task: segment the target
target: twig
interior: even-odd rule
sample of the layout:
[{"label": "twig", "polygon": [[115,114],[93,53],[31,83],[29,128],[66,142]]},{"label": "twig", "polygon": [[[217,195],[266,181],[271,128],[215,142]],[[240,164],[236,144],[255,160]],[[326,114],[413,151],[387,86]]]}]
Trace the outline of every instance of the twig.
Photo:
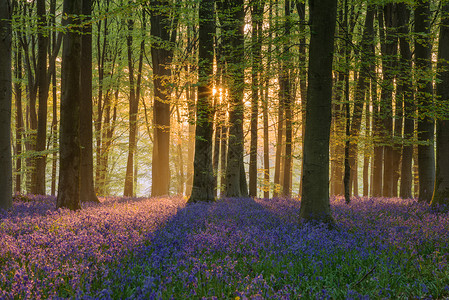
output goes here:
[{"label": "twig", "polygon": [[359,284],[370,274],[375,270],[376,266],[373,266],[360,280],[350,286],[354,287]]}]

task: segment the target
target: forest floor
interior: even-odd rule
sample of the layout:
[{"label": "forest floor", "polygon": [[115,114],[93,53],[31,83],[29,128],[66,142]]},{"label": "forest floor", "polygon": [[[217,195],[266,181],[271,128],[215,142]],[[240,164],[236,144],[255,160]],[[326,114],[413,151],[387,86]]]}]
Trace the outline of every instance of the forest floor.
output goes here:
[{"label": "forest floor", "polygon": [[102,198],[100,204],[84,204],[81,211],[56,210],[54,197],[28,196],[17,198],[11,211],[0,211],[0,299],[76,298],[81,299],[304,299],[373,299],[386,298],[421,299],[449,297],[449,214],[430,210],[427,205],[411,200],[379,198],[354,198],[348,206],[342,198],[331,198],[332,212],[337,224],[336,229],[330,230],[323,226],[300,226],[298,222],[300,203],[298,199],[224,199],[211,204],[199,203],[186,206],[186,200],[182,198]]}]

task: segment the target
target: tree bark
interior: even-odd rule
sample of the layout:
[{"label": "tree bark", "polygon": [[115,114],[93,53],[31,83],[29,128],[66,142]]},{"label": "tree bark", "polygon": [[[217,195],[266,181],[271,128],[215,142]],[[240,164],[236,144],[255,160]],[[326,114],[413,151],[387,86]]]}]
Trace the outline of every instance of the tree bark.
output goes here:
[{"label": "tree bark", "polygon": [[244,67],[242,63],[244,60],[244,20],[245,14],[243,0],[239,0],[229,3],[227,19],[225,21],[231,29],[227,33],[230,47],[226,53],[230,56],[227,57],[229,68],[226,75],[229,86],[230,107],[229,116],[230,127],[227,158],[226,181],[226,197],[248,197],[248,190],[245,191],[246,181],[244,174],[243,163],[244,141],[243,131],[244,109],[243,103],[244,81]]},{"label": "tree bark", "polygon": [[0,177],[0,209],[6,209],[12,207],[12,170],[11,135],[11,119],[12,97],[12,29],[11,23],[12,11],[12,3],[8,0],[1,0],[0,3],[0,164],[2,167],[2,174]]},{"label": "tree bark", "polygon": [[[431,203],[432,206],[441,205],[449,205],[449,161],[446,156],[449,152],[449,121],[446,116],[438,116],[442,119],[437,120],[437,133],[436,144],[437,148],[436,159],[436,171],[435,186],[433,196]],[[436,95],[437,93],[437,101],[446,106],[449,102],[449,3],[446,3],[442,9],[442,22],[440,26],[438,58],[438,72],[437,77],[439,80],[437,84]]]},{"label": "tree bark", "polygon": [[412,56],[408,40],[409,32],[409,21],[410,11],[404,3],[398,4],[398,29],[400,34],[399,38],[400,58],[400,68],[402,76],[399,81],[401,93],[399,96],[402,100],[404,112],[404,132],[402,142],[401,173],[400,188],[400,192],[399,196],[404,199],[408,198],[412,198],[412,180],[413,182],[412,171],[413,145],[412,145],[414,126],[414,102],[413,104],[414,96],[413,89],[411,88],[413,84],[409,76],[412,72]]},{"label": "tree bark", "polygon": [[[58,137],[57,130],[58,126],[57,105],[57,99],[56,68],[56,64],[53,64],[51,73],[52,91],[52,101],[53,99],[52,108],[52,123],[51,127],[52,137],[52,145],[53,149],[52,157],[51,180],[51,194],[52,196],[56,195],[56,188],[57,166],[57,161],[58,157],[57,153],[58,145]],[[56,0],[51,0],[50,5],[51,25],[56,27],[56,18],[55,14],[56,10]],[[55,51],[57,46],[56,43],[57,39],[55,30],[52,33],[52,53]]]},{"label": "tree bark", "polygon": [[163,11],[163,7],[168,5],[168,1],[155,1],[151,4],[157,8],[151,11],[151,36],[154,38],[151,45],[151,53],[153,68],[154,100],[153,113],[154,139],[152,163],[152,197],[169,195],[170,177],[169,161],[170,131],[170,87],[167,82],[171,76],[171,71],[170,66],[172,59],[173,51],[171,46],[176,39],[176,17],[173,23],[170,15]]},{"label": "tree bark", "polygon": [[383,184],[382,195],[385,197],[393,197],[393,175],[394,171],[393,150],[393,105],[392,107],[394,84],[394,69],[396,64],[397,46],[396,23],[395,25],[396,11],[396,6],[392,2],[384,6],[383,14],[385,27],[384,35],[383,32],[383,25],[382,18],[379,18],[379,23],[381,35],[382,61],[382,76],[383,74],[381,97],[381,106],[383,131],[384,153]]},{"label": "tree bark", "polygon": [[64,0],[63,14],[68,16],[64,23],[72,27],[64,36],[63,40],[61,89],[62,91],[61,102],[60,125],[60,162],[58,196],[56,204],[58,208],[68,208],[72,210],[76,210],[81,209],[80,200],[80,154],[79,126],[80,94],[81,86],[80,81],[81,67],[81,35],[72,29],[80,26],[80,18],[74,17],[82,14],[82,0]]},{"label": "tree bark", "polygon": [[[292,157],[292,101],[293,97],[292,92],[292,87],[290,67],[290,57],[289,44],[287,41],[284,45],[283,54],[284,57],[282,78],[284,82],[281,88],[284,99],[285,111],[285,151],[282,177],[283,175],[282,195],[285,197],[291,197],[291,179]],[[291,24],[290,15],[291,9],[289,0],[285,0],[285,20],[284,27],[285,35],[289,40],[290,36],[290,30]]]},{"label": "tree bark", "polygon": [[92,96],[92,26],[90,22],[92,11],[92,4],[91,0],[82,0],[82,12],[84,16],[83,22],[87,23],[83,27],[82,43],[81,50],[81,84],[80,105],[84,111],[80,116],[80,139],[81,151],[80,180],[80,196],[81,202],[93,201],[94,202],[99,202],[99,201],[95,193],[93,176],[94,172],[93,165],[93,149],[92,145],[93,141],[92,120],[93,109]]},{"label": "tree bark", "polygon": [[251,96],[252,94],[251,103],[251,118],[250,127],[251,139],[250,152],[249,175],[249,196],[253,197],[257,197],[257,160],[258,128],[258,116],[259,112],[258,108],[259,104],[259,90],[260,92],[259,82],[261,54],[261,48],[262,46],[260,38],[260,32],[262,31],[263,9],[263,1],[259,0],[254,0],[251,4],[252,42],[251,46],[252,58],[252,70],[251,77],[252,81],[251,86]]},{"label": "tree bark", "polygon": [[138,105],[139,99],[136,97],[134,80],[134,64],[132,59],[133,53],[132,51],[134,22],[131,18],[128,21],[127,49],[128,58],[129,82],[130,87],[129,96],[129,131],[128,154],[125,177],[124,194],[125,197],[129,197],[133,196],[134,189],[133,185],[134,181],[133,177],[134,165],[134,153],[136,148],[137,136],[137,121]]},{"label": "tree bark", "polygon": [[199,58],[198,71],[199,75],[198,80],[198,97],[196,115],[196,136],[195,143],[194,174],[192,192],[188,202],[194,202],[203,201],[210,202],[215,200],[215,195],[213,169],[212,163],[213,129],[213,108],[212,104],[213,96],[213,72],[214,50],[215,21],[214,8],[214,0],[201,0],[199,7]]},{"label": "tree bark", "polygon": [[304,159],[303,190],[300,211],[300,220],[307,222],[314,221],[321,221],[330,224],[334,223],[330,210],[329,193],[329,142],[331,119],[332,81],[332,67],[337,4],[337,0],[324,0],[320,1],[310,0],[311,35],[309,51],[308,92],[306,110],[306,123],[304,143]]},{"label": "tree bark", "polygon": [[434,132],[434,121],[432,118],[433,89],[431,77],[432,66],[431,57],[431,52],[432,46],[430,38],[430,4],[429,0],[418,0],[415,9],[415,32],[417,35],[415,42],[415,63],[418,79],[417,86],[418,120],[418,141],[422,143],[418,145],[418,161],[419,183],[419,201],[430,203],[433,193],[435,178]]},{"label": "tree bark", "polygon": [[22,169],[22,160],[21,156],[22,152],[23,121],[22,104],[22,85],[21,81],[23,76],[22,75],[22,50],[17,46],[16,55],[15,76],[17,80],[14,85],[15,85],[15,89],[16,119],[16,134],[15,138],[16,146],[16,164],[15,168],[16,172],[14,189],[15,193],[21,194],[22,188],[21,190],[22,183],[22,175],[21,177]]},{"label": "tree bark", "polygon": [[36,158],[36,167],[34,170],[32,177],[32,194],[46,194],[45,185],[45,179],[46,155],[42,153],[45,149],[46,145],[47,127],[47,105],[48,93],[47,70],[48,37],[45,31],[46,25],[47,27],[45,0],[38,0],[36,4],[38,20],[38,58],[37,63],[36,78],[38,90],[38,100],[39,104],[38,109],[38,118],[36,144],[37,157]]}]

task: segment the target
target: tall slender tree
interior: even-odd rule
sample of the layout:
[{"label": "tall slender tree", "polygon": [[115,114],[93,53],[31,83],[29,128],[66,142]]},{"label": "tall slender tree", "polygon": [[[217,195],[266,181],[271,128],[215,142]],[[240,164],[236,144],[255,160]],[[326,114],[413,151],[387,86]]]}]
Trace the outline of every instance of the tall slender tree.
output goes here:
[{"label": "tall slender tree", "polygon": [[46,155],[42,153],[46,147],[47,125],[47,108],[48,92],[47,71],[48,35],[45,29],[47,26],[47,16],[45,0],[38,0],[36,4],[38,19],[38,55],[36,76],[38,91],[38,118],[36,142],[36,151],[38,151],[38,155],[36,158],[36,166],[33,173],[32,182],[32,194],[45,194],[45,179]]},{"label": "tall slender tree", "polygon": [[432,69],[431,54],[432,46],[430,38],[430,25],[431,17],[429,0],[418,0],[414,11],[415,21],[415,33],[417,36],[415,40],[415,64],[417,72],[417,89],[418,121],[418,149],[419,196],[419,201],[430,203],[433,193],[435,177],[434,131],[434,121],[432,115],[433,90],[431,73]]},{"label": "tall slender tree", "polygon": [[81,202],[91,201],[95,202],[99,201],[96,195],[94,187],[94,180],[93,176],[94,172],[93,165],[93,139],[92,116],[93,112],[92,91],[92,27],[91,23],[92,5],[92,0],[82,0],[82,12],[84,16],[83,23],[83,29],[81,55],[81,79],[80,104],[84,112],[80,116],[80,134],[81,156],[80,174],[81,178],[80,185],[80,196]]},{"label": "tall slender tree", "polygon": [[261,57],[261,36],[263,16],[263,8],[264,4],[262,0],[254,0],[251,4],[251,22],[252,26],[251,41],[252,63],[251,77],[252,81],[251,86],[251,119],[250,123],[251,131],[250,159],[249,168],[249,195],[252,197],[257,197],[257,157],[258,135],[259,100],[259,94],[260,90],[259,83],[259,77]]},{"label": "tall slender tree", "polygon": [[81,150],[79,136],[80,93],[81,87],[80,81],[81,67],[81,41],[82,37],[79,32],[80,20],[79,16],[82,12],[82,0],[64,0],[63,8],[64,20],[64,24],[67,31],[64,35],[63,41],[61,91],[62,90],[60,116],[60,161],[58,195],[56,204],[58,208],[63,207],[76,210],[81,208],[80,201],[80,162]]},{"label": "tall slender tree", "polygon": [[11,116],[12,94],[12,31],[11,27],[12,5],[10,0],[1,0],[0,3],[0,164],[2,167],[2,173],[0,177],[0,209],[5,209],[12,206],[12,167],[11,144]]},{"label": "tall slender tree", "polygon": [[130,18],[128,21],[127,50],[129,77],[130,94],[129,95],[129,131],[128,154],[126,169],[124,191],[124,196],[130,197],[133,196],[134,187],[133,186],[134,181],[133,179],[134,153],[136,148],[137,136],[137,122],[138,104],[139,100],[136,96],[134,72],[133,53],[133,41],[134,21]]},{"label": "tall slender tree", "polygon": [[399,79],[400,93],[398,96],[402,100],[404,112],[404,117],[403,124],[404,129],[402,146],[400,192],[399,195],[402,198],[412,198],[412,168],[413,146],[411,142],[413,138],[414,124],[414,95],[412,87],[412,78],[408,75],[412,73],[412,56],[408,40],[409,36],[409,26],[410,10],[405,3],[398,3],[398,25],[400,53],[399,66],[402,75]]},{"label": "tall slender tree", "polygon": [[199,53],[198,76],[198,98],[196,110],[196,133],[194,163],[194,174],[192,190],[189,200],[191,202],[205,201],[209,202],[215,200],[215,189],[212,163],[213,109],[213,72],[214,50],[215,21],[214,6],[214,0],[201,0],[199,7]]},{"label": "tall slender tree", "polygon": [[171,72],[170,66],[173,56],[173,45],[176,40],[177,30],[177,20],[176,12],[169,8],[169,2],[164,0],[156,0],[151,3],[151,34],[152,38],[151,49],[151,53],[153,68],[154,101],[153,112],[154,141],[152,163],[152,196],[160,196],[169,194],[170,177],[169,160],[170,130],[170,95],[171,91],[169,83]]},{"label": "tall slender tree", "polygon": [[229,120],[230,124],[229,133],[229,138],[227,158],[226,181],[226,196],[231,197],[247,197],[248,195],[246,180],[243,163],[244,137],[243,133],[244,107],[243,103],[244,81],[244,45],[244,21],[245,13],[243,0],[239,0],[233,1],[225,0],[227,14],[225,22],[228,29],[226,38],[229,42],[226,59],[228,64],[227,77],[227,81],[229,85],[229,93],[230,101]]},{"label": "tall slender tree", "polygon": [[[449,151],[449,121],[446,115],[437,120],[437,132],[436,143],[437,147],[436,158],[436,172],[435,185],[431,205],[434,206],[440,204],[449,205],[449,160],[446,158]],[[438,72],[437,78],[438,78],[436,93],[437,97],[437,101],[443,103],[446,107],[449,102],[449,3],[447,3],[442,6],[442,21],[440,26],[438,56],[438,64],[437,68]]]},{"label": "tall slender tree", "polygon": [[304,153],[303,164],[304,173],[302,176],[303,186],[300,211],[300,219],[305,222],[316,221],[322,221],[326,223],[333,223],[329,200],[329,143],[331,119],[332,79],[332,66],[334,46],[334,37],[336,20],[337,0],[309,0],[310,13],[311,35],[309,49],[309,59],[308,82],[306,112],[306,124],[304,142]]},{"label": "tall slender tree", "polygon": [[15,149],[16,159],[16,163],[15,168],[16,172],[14,189],[15,193],[21,193],[22,189],[22,175],[21,177],[22,169],[22,160],[21,156],[22,152],[23,121],[22,104],[22,51],[20,47],[17,47],[16,53],[15,64],[15,76],[16,80],[15,85],[15,96],[16,114],[15,118],[16,134],[15,139],[16,145]]}]

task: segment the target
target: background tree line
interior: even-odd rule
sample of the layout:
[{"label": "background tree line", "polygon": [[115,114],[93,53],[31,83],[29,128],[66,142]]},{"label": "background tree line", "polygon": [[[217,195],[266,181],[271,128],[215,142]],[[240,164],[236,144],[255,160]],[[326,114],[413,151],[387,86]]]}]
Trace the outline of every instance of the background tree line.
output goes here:
[{"label": "background tree line", "polygon": [[[96,200],[96,195],[120,194],[131,196],[144,193],[153,195],[186,194],[192,201],[210,200],[218,196],[238,197],[255,196],[264,197],[295,196],[313,188],[328,194],[351,196],[419,197],[421,201],[445,201],[448,185],[446,118],[448,91],[448,4],[446,0],[386,1],[317,1],[267,0],[233,1],[228,0],[176,1],[89,0],[63,1],[50,0],[18,1],[2,0],[2,50],[1,61],[3,120],[3,141],[11,139],[12,144],[2,143],[2,165],[11,165],[13,180],[4,175],[2,206],[10,206],[9,180],[17,193],[56,194],[64,207],[62,193],[78,194],[81,202]],[[311,64],[320,62],[331,52],[331,110],[312,107],[327,95],[317,95],[320,88],[309,81],[318,70]],[[329,28],[336,27],[335,34],[321,36],[331,51],[323,54],[321,44],[312,52],[313,36],[318,34],[323,16],[330,19]],[[306,156],[328,165],[328,172],[320,170],[321,182],[309,174],[308,165],[302,161]],[[335,7],[335,17],[325,14],[324,3]],[[330,132],[320,130],[329,120]],[[307,149],[307,139],[318,148]],[[330,179],[330,188],[319,183]]]}]

